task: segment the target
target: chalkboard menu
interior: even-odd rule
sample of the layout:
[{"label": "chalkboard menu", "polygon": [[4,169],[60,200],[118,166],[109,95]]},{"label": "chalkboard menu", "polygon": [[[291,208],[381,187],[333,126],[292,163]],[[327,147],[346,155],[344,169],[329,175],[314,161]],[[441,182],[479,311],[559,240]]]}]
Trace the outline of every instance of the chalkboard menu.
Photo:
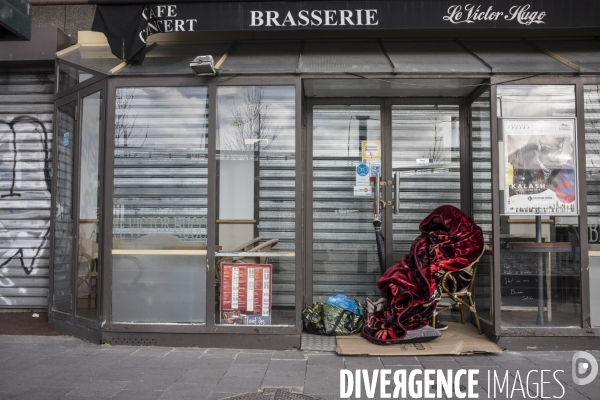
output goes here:
[{"label": "chalkboard menu", "polygon": [[[532,253],[509,251],[501,251],[501,286],[502,306],[513,306],[532,307],[537,306],[537,301],[539,297],[538,285],[539,283],[539,271],[540,253]],[[543,280],[544,296],[546,298],[546,277],[544,272]],[[542,257],[546,257],[545,253]]]}]

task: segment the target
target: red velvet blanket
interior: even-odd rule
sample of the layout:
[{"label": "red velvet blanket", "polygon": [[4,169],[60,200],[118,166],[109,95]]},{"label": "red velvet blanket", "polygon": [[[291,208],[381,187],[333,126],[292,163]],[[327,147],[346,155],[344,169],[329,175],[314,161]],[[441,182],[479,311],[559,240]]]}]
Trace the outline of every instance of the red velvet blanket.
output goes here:
[{"label": "red velvet blanket", "polygon": [[457,271],[470,266],[479,259],[484,249],[483,231],[469,217],[456,207],[446,205],[437,208],[420,223],[421,234],[413,243],[409,253],[402,258],[401,262],[390,267],[378,281],[378,286],[386,300],[383,310],[369,314],[361,336],[377,344],[391,344],[401,342],[407,331],[420,328],[428,324],[439,299],[432,298],[437,285],[436,274],[439,270]]}]

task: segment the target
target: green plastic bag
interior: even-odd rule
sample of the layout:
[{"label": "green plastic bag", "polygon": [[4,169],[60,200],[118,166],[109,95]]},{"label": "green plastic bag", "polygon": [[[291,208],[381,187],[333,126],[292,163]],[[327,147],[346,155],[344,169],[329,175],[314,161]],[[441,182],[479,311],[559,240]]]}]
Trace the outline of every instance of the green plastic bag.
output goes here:
[{"label": "green plastic bag", "polygon": [[350,335],[361,331],[365,321],[364,317],[365,313],[361,304],[357,302],[358,306],[363,315],[358,315],[336,306],[328,305],[322,302],[318,302],[302,311],[302,317],[305,329],[309,333],[322,335],[333,336]]}]

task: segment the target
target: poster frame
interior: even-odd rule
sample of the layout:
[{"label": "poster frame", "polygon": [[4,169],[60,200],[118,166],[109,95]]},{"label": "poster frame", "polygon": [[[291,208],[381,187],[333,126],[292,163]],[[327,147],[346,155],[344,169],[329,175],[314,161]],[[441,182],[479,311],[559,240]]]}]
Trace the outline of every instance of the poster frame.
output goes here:
[{"label": "poster frame", "polygon": [[[219,305],[219,320],[221,325],[236,326],[272,326],[272,299],[273,277],[273,268],[272,264],[250,263],[222,262],[221,267],[221,279]],[[240,305],[236,310],[235,308],[224,310],[225,279],[224,272],[225,267],[238,268],[242,268],[246,269],[259,267],[263,270],[269,270],[268,295],[268,323],[263,325],[250,323],[230,323],[224,322],[225,319],[224,312],[233,311],[243,311]],[[243,315],[243,317],[249,317],[257,315],[253,314],[247,316]],[[263,287],[262,292],[264,298],[264,292],[265,288]],[[243,318],[245,322],[247,318]],[[254,294],[252,297],[254,301]],[[248,298],[246,297],[246,302]]]},{"label": "poster frame", "polygon": [[[580,177],[578,165],[578,139],[577,116],[543,117],[508,117],[498,116],[499,138],[498,148],[500,165],[499,168],[499,186],[501,202],[500,203],[501,207],[500,214],[508,216],[537,216],[541,215],[550,216],[579,216],[579,205],[580,199],[579,193]],[[575,184],[574,191],[576,197],[573,211],[552,213],[542,212],[543,213],[511,212],[508,207],[509,189],[507,180],[508,174],[508,146],[507,133],[504,127],[508,121],[529,121],[569,120],[573,125],[572,140],[574,177]]]}]

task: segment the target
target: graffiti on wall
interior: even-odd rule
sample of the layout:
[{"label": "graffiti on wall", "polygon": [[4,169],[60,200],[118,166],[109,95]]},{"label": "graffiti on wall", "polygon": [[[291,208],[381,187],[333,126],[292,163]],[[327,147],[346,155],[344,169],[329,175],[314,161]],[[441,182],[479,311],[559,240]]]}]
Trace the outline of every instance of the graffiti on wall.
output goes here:
[{"label": "graffiti on wall", "polygon": [[50,135],[44,123],[34,116],[23,115],[7,120],[0,120],[0,306],[15,306],[14,300],[2,294],[1,288],[19,288],[19,294],[26,295],[27,288],[17,284],[13,278],[20,275],[14,269],[22,269],[23,276],[34,276],[38,274],[40,259],[48,254],[44,251],[48,246],[50,227],[51,157],[49,145]]}]

